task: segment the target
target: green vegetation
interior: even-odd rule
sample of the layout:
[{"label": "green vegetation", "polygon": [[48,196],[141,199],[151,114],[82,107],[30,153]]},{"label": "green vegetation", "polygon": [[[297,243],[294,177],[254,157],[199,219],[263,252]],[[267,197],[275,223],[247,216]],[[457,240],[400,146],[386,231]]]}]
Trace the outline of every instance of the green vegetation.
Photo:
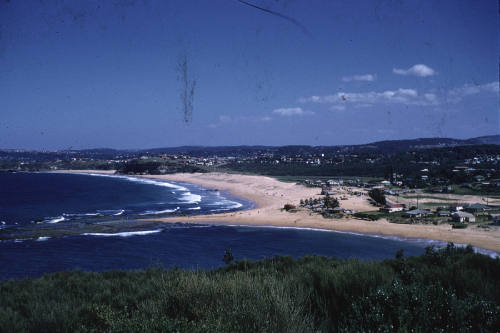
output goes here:
[{"label": "green vegetation", "polygon": [[[417,198],[420,199],[430,199],[444,201],[450,201],[455,202],[459,199],[453,198],[444,197],[436,195],[435,196],[431,195],[425,195],[415,194],[413,195],[401,195],[401,197],[407,199],[411,199],[416,200]],[[441,205],[445,204],[446,203],[441,203]]]},{"label": "green vegetation", "polygon": [[373,199],[377,204],[382,205],[386,205],[386,199],[384,194],[381,190],[377,189],[373,189],[369,191],[368,194],[372,200]]},{"label": "green vegetation", "polygon": [[[354,181],[358,180],[365,183],[375,183],[385,180],[381,177],[364,177],[342,176],[314,176],[314,180],[319,180],[326,181],[331,179],[335,179],[339,178],[345,181]],[[283,182],[300,183],[302,184],[305,180],[311,180],[311,176],[283,176],[275,175],[271,177]]]},{"label": "green vegetation", "polygon": [[453,188],[454,194],[463,195],[473,195],[486,196],[494,198],[500,198],[500,187],[481,187],[476,185],[472,185],[469,187],[454,185]]},{"label": "green vegetation", "polygon": [[150,174],[173,173],[181,172],[183,173],[206,172],[208,171],[205,168],[180,162],[172,161],[166,161],[156,158],[158,159],[149,159],[143,160],[139,159],[135,159],[123,164],[119,167],[117,171],[124,174],[140,174],[145,173]]},{"label": "green vegetation", "polygon": [[80,271],[51,274],[41,278],[16,281],[4,281],[0,283],[0,327],[3,332],[21,332],[26,331],[49,332],[75,331],[84,332],[145,332],[152,331],[175,332],[310,332],[377,331],[496,331],[500,326],[500,260],[473,253],[472,247],[461,249],[449,245],[446,249],[437,251],[429,248],[419,257],[404,258],[399,251],[395,259],[378,262],[333,259],[322,257],[307,257],[295,260],[289,257],[278,257],[257,262],[241,261],[217,270],[203,271],[149,269],[145,271],[86,273]]},{"label": "green vegetation", "polygon": [[354,216],[363,219],[367,219],[373,221],[374,221],[378,220],[382,218],[388,218],[392,215],[390,213],[378,211],[369,211],[365,212],[358,212],[354,214]]},{"label": "green vegetation", "polygon": [[339,202],[337,198],[332,197],[327,193],[324,198],[323,200],[324,208],[329,208],[331,209],[339,207]]}]

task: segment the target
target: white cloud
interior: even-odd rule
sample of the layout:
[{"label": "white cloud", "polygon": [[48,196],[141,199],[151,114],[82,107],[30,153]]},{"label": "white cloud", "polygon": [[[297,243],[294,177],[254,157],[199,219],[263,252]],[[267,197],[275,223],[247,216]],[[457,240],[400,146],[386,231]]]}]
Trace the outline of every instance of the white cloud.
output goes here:
[{"label": "white cloud", "polygon": [[313,112],[304,110],[300,107],[296,107],[292,108],[281,108],[273,110],[272,113],[275,114],[282,116],[296,116],[311,115],[315,113]]},{"label": "white cloud", "polygon": [[310,97],[298,99],[300,103],[307,103],[330,104],[330,110],[335,111],[345,110],[347,106],[351,106],[355,108],[361,108],[372,107],[376,105],[384,105],[395,104],[425,106],[438,106],[447,103],[458,103],[466,97],[482,93],[485,94],[500,94],[499,81],[487,83],[476,85],[466,84],[462,86],[445,91],[437,91],[433,90],[425,92],[419,93],[416,89],[400,88],[396,90],[388,90],[380,92],[373,91],[365,92],[341,92],[334,94],[321,96],[315,95]]},{"label": "white cloud", "polygon": [[389,90],[381,92],[377,92],[373,91],[369,92],[340,92],[332,95],[320,96],[312,96],[308,98],[303,98],[299,99],[299,102],[306,103],[320,103],[331,104],[337,106],[336,110],[341,110],[338,107],[348,105],[346,104],[351,104],[357,107],[362,107],[371,106],[374,104],[401,104],[424,105],[435,103],[434,101],[424,98],[426,97],[418,94],[417,90],[413,89],[408,89],[400,88],[396,90]]},{"label": "white cloud", "polygon": [[369,74],[366,74],[362,75],[358,75],[348,76],[344,76],[342,79],[342,81],[346,82],[355,81],[372,81],[376,80],[376,75]]},{"label": "white cloud", "polygon": [[224,123],[231,122],[231,120],[232,120],[230,116],[222,115],[220,116],[219,117],[219,121]]},{"label": "white cloud", "polygon": [[431,68],[424,64],[417,64],[407,69],[403,69],[393,68],[393,73],[401,75],[412,75],[422,77],[432,76],[436,74],[436,72]]},{"label": "white cloud", "polygon": [[233,116],[233,117],[225,115],[219,115],[218,117],[218,121],[208,124],[207,127],[212,128],[212,129],[221,127],[244,122],[248,123],[249,122],[267,122],[272,121],[273,118],[269,116],[244,116],[246,115],[238,116]]},{"label": "white cloud", "polygon": [[457,103],[461,101],[465,97],[481,93],[494,93],[498,95],[500,91],[499,86],[499,82],[497,81],[478,85],[466,84],[460,87],[455,88],[448,91],[447,98],[447,102],[453,103]]},{"label": "white cloud", "polygon": [[330,110],[335,111],[341,111],[345,110],[346,106],[345,108],[345,105],[334,105],[332,106],[331,106]]}]

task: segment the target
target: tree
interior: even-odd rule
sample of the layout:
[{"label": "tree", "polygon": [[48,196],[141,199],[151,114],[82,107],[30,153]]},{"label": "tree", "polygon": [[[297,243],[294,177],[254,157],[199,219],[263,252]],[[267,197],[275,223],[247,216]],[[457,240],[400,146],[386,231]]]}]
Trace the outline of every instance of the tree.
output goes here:
[{"label": "tree", "polygon": [[371,198],[377,203],[381,205],[386,205],[386,199],[384,194],[381,190],[377,189],[373,189],[368,192],[368,193],[370,197]]},{"label": "tree", "polygon": [[324,199],[324,207],[327,208],[334,208],[339,207],[339,202],[336,198],[332,197],[328,194],[327,193]]}]

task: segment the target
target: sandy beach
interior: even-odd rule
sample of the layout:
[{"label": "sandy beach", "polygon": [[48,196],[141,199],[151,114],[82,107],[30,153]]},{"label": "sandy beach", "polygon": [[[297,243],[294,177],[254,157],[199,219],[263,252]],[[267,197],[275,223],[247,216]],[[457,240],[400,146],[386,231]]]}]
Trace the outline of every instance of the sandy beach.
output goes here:
[{"label": "sandy beach", "polygon": [[[492,226],[487,229],[472,226],[465,229],[452,229],[450,225],[413,225],[389,223],[385,220],[367,221],[351,217],[338,219],[325,219],[320,215],[304,210],[300,210],[294,213],[287,212],[282,209],[286,203],[297,205],[301,199],[320,197],[320,189],[279,181],[273,178],[261,176],[219,173],[150,175],[144,177],[196,184],[208,188],[229,191],[232,195],[253,201],[257,207],[250,210],[219,214],[157,218],[150,220],[168,222],[207,223],[230,224],[314,228],[386,235],[395,235],[408,238],[420,238],[465,244],[500,252],[500,227]],[[350,194],[351,188],[343,188],[342,196],[347,197],[347,200],[340,200],[341,207],[360,211],[368,211],[377,209],[368,202],[367,197]],[[481,198],[473,196],[466,196],[466,202],[480,202]],[[82,170],[74,170],[74,172],[114,173],[109,172]],[[357,187],[352,191],[361,191]]]}]

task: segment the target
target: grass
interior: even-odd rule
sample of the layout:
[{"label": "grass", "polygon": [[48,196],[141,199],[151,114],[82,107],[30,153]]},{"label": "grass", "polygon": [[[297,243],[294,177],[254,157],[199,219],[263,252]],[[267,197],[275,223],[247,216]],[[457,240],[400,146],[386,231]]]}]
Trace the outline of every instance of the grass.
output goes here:
[{"label": "grass", "polygon": [[358,179],[362,182],[376,182],[384,180],[382,179],[384,178],[366,177],[349,177],[329,176],[269,176],[283,182],[291,182],[295,183],[303,181],[307,179],[312,180],[320,180],[324,181],[329,180],[336,180],[340,178],[341,179],[345,181],[348,180],[354,180]]},{"label": "grass", "polygon": [[458,185],[453,185],[453,190],[454,190],[453,194],[466,195],[472,195],[488,197],[493,198],[500,198],[500,189],[497,189],[497,190],[493,192],[478,188],[470,188],[462,187]]},{"label": "grass", "polygon": [[354,214],[356,217],[365,218],[371,220],[377,220],[383,218],[388,219],[386,220],[390,221],[403,218],[403,216],[404,212],[395,212],[391,213],[379,211],[375,211],[371,211],[361,212]]},{"label": "grass", "polygon": [[0,284],[0,331],[5,332],[149,332],[153,331],[172,332],[336,332],[359,331],[493,331],[500,326],[500,260],[474,253],[472,248],[456,248],[451,245],[440,252],[428,247],[425,254],[418,257],[404,258],[399,251],[394,259],[375,261],[342,260],[323,257],[305,257],[301,259],[277,257],[256,262],[242,261],[217,270],[208,271],[152,268],[144,271],[89,273],[79,271],[50,274],[41,278],[12,281],[3,280]]},{"label": "grass", "polygon": [[419,204],[420,208],[423,207],[439,207],[444,206],[447,204],[440,202],[424,202]]},{"label": "grass", "polygon": [[430,199],[446,201],[457,201],[457,199],[442,197],[438,196],[426,195],[420,195],[417,194],[413,195],[401,195],[402,198],[408,199],[412,199],[416,200],[417,198],[420,199]]}]

